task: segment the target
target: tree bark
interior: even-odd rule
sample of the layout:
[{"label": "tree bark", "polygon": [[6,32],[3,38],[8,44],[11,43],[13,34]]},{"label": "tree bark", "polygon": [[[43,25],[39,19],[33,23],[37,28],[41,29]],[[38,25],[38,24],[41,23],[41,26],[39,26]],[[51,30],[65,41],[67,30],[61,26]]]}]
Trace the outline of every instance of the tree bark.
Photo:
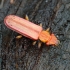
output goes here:
[{"label": "tree bark", "polygon": [[[63,1],[59,0],[12,0],[15,2],[11,3],[10,0],[5,0],[3,6],[0,10],[0,39],[1,37],[0,42],[0,47],[1,45],[0,50],[1,48],[0,53],[0,62],[1,66],[0,68],[3,70],[65,70],[70,69],[70,63],[69,65],[70,60],[68,59],[70,59],[69,54],[70,56],[70,47],[69,49],[70,41],[70,26],[69,21],[70,23],[69,18],[70,18],[69,14],[69,10],[68,10],[70,6],[69,1],[61,0]],[[22,38],[17,40],[15,37],[19,34],[7,28],[4,24],[4,18],[8,15],[10,14],[13,14],[23,18],[25,18],[26,13],[27,14],[31,22],[35,22],[34,23],[39,25],[41,22],[43,26],[43,29],[48,29],[46,28],[50,27],[52,32],[57,36],[61,43],[58,47],[48,46],[47,46],[44,44],[43,43],[40,49],[38,49],[38,40],[37,43],[33,46],[32,44],[33,42],[34,41],[23,36]]]}]

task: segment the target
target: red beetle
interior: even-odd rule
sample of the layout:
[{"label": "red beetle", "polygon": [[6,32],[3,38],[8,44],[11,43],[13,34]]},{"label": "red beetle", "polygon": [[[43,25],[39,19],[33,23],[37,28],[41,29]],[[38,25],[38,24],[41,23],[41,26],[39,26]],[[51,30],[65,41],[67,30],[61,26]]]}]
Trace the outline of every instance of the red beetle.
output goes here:
[{"label": "red beetle", "polygon": [[38,39],[44,43],[46,43],[46,45],[58,45],[59,43],[59,41],[53,33],[51,35],[49,31],[43,30],[44,29],[40,26],[33,23],[29,21],[14,15],[9,15],[5,17],[4,22],[7,27],[16,32],[24,36],[34,40],[38,40]]}]

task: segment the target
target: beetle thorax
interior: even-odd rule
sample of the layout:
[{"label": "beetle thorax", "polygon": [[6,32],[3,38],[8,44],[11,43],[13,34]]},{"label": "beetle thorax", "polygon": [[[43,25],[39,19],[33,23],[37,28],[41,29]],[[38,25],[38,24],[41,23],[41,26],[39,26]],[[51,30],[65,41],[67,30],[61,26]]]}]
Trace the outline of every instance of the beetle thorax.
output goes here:
[{"label": "beetle thorax", "polygon": [[50,33],[47,31],[42,31],[39,36],[39,39],[43,42],[45,43],[49,41],[51,37]]}]

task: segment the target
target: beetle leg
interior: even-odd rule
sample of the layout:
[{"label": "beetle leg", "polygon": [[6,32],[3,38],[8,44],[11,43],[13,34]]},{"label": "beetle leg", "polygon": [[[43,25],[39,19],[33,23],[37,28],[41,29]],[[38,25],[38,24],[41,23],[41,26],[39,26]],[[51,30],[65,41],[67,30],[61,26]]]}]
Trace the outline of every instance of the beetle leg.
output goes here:
[{"label": "beetle leg", "polygon": [[22,35],[18,35],[17,37],[16,35],[16,39],[18,39],[22,38]]},{"label": "beetle leg", "polygon": [[[42,43],[40,40],[38,43],[38,48],[40,48]],[[37,41],[35,41],[31,44],[34,45],[35,45]]]},{"label": "beetle leg", "polygon": [[50,27],[45,30],[51,34],[52,34],[51,28]]},{"label": "beetle leg", "polygon": [[35,41],[31,44],[34,45],[35,45],[37,41]]},{"label": "beetle leg", "polygon": [[40,40],[38,43],[38,48],[40,48],[42,43]]},{"label": "beetle leg", "polygon": [[50,30],[50,28],[48,28],[45,30],[49,32]]},{"label": "beetle leg", "polygon": [[25,19],[29,21],[29,18],[27,14],[25,17]]},{"label": "beetle leg", "polygon": [[40,23],[41,28],[42,27],[42,23]]}]

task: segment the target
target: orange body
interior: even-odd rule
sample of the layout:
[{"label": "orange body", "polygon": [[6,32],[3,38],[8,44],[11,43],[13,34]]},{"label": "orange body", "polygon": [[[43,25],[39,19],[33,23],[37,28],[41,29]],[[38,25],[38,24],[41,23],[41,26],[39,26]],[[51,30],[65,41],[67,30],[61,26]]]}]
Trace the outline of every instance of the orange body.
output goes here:
[{"label": "orange body", "polygon": [[40,40],[48,45],[57,45],[58,43],[58,41],[54,34],[51,34],[47,31],[43,31],[43,28],[42,27],[35,24],[29,21],[14,15],[10,15],[6,17],[5,16],[4,22],[7,27],[13,30],[22,35],[31,39],[37,40],[40,39]]},{"label": "orange body", "polygon": [[7,27],[11,29],[24,36],[32,39],[37,40],[41,31],[42,31],[42,27],[39,26],[35,24],[24,19],[14,15],[10,15],[6,17],[5,16],[4,22]]},{"label": "orange body", "polygon": [[42,31],[39,36],[39,39],[43,42],[47,44],[45,45],[56,45],[56,47],[59,43],[59,39],[58,41],[57,39],[53,33],[51,34],[47,31]]}]

